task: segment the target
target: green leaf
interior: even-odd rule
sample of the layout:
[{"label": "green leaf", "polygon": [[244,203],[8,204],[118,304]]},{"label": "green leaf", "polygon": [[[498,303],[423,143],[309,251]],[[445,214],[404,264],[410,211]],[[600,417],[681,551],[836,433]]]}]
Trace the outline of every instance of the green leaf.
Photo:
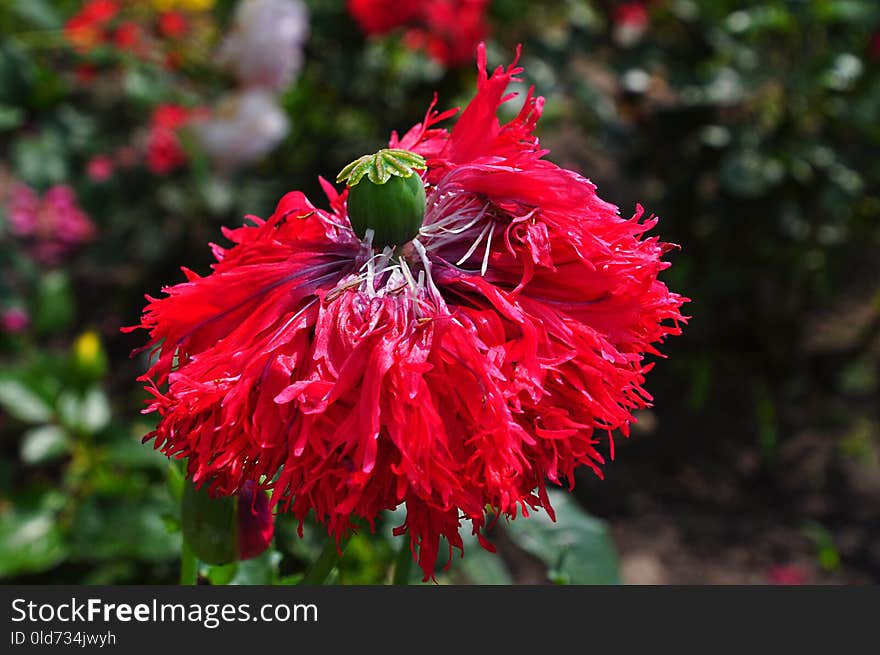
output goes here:
[{"label": "green leaf", "polygon": [[[155,469],[163,472],[168,466],[168,458],[159,451],[146,444],[141,443],[140,438],[143,433],[139,433],[137,437],[124,435],[108,445],[104,452],[109,463],[129,470],[142,469]],[[182,480],[179,472],[177,472],[178,478]],[[178,488],[182,493],[182,485]]]},{"label": "green leaf", "polygon": [[180,533],[170,534],[162,515],[171,510],[171,501],[167,493],[153,491],[138,498],[95,496],[88,499],[79,507],[71,529],[71,548],[76,559],[92,562],[113,559],[137,559],[151,561],[172,559],[179,555],[181,543]]},{"label": "green leaf", "polygon": [[87,391],[81,406],[80,419],[81,424],[86,431],[93,434],[98,432],[104,428],[109,424],[111,413],[109,401],[103,390],[97,387],[93,387]]},{"label": "green leaf", "polygon": [[[19,178],[31,186],[44,188],[50,185],[62,183],[69,178],[69,163],[65,156],[66,152],[65,144],[55,130],[45,129],[36,135],[20,138],[15,141],[12,148],[12,159]],[[56,271],[46,276],[63,275],[60,271]]]},{"label": "green leaf", "polygon": [[300,584],[305,573],[300,572],[300,573],[293,574],[280,578],[277,582],[278,585],[287,586],[291,586]]},{"label": "green leaf", "polygon": [[185,475],[185,461],[175,460],[167,461],[167,487],[172,496],[179,505],[182,500],[186,483],[187,482]]},{"label": "green leaf", "polygon": [[[472,538],[465,544],[465,555],[463,559],[459,560],[456,564],[466,578],[468,582],[479,585],[510,585],[513,581],[503,559],[497,554],[488,552],[480,546],[476,539]],[[418,570],[418,580],[421,581],[421,571]]]},{"label": "green leaf", "polygon": [[825,1],[813,3],[813,11],[816,16],[822,20],[828,22],[844,22],[860,24],[871,20],[875,9],[872,7],[870,2],[860,2],[856,0],[825,0]]},{"label": "green leaf", "polygon": [[0,379],[0,405],[10,416],[27,423],[46,423],[52,416],[52,408],[45,400],[35,393],[21,382],[12,378]]},{"label": "green leaf", "polygon": [[51,494],[45,494],[35,506],[27,507],[12,505],[0,512],[0,579],[18,574],[43,571],[51,568],[64,559],[66,554],[61,531],[56,521],[53,504],[49,502]]},{"label": "green leaf", "polygon": [[55,30],[61,28],[62,22],[54,7],[46,0],[13,0],[11,9],[23,19],[33,25],[33,26],[49,30]]},{"label": "green leaf", "polygon": [[22,461],[27,464],[34,465],[44,464],[67,454],[70,450],[72,442],[69,436],[61,427],[54,425],[46,425],[29,430],[23,437],[20,448],[20,453]]},{"label": "green leaf", "polygon": [[0,104],[0,131],[6,131],[14,129],[20,126],[24,121],[24,113],[21,108],[3,104]]},{"label": "green leaf", "polygon": [[274,585],[278,577],[278,566],[283,556],[270,547],[260,555],[254,558],[238,562],[236,574],[227,584],[234,585]]},{"label": "green leaf", "polygon": [[220,586],[230,584],[238,572],[239,562],[232,562],[224,565],[213,565],[215,566],[206,565],[207,572],[206,576],[212,585],[216,585]]},{"label": "green leaf", "polygon": [[105,393],[100,388],[91,388],[82,396],[73,391],[65,391],[58,397],[57,408],[60,421],[72,431],[87,434],[94,434],[105,428],[109,424],[111,413],[109,402]]},{"label": "green leaf", "polygon": [[552,491],[549,496],[556,513],[556,523],[552,521],[545,511],[536,511],[527,518],[522,518],[509,522],[506,528],[510,537],[517,545],[546,563],[549,578],[557,582],[569,584],[619,584],[621,581],[616,550],[603,521],[587,515],[568,493]]}]

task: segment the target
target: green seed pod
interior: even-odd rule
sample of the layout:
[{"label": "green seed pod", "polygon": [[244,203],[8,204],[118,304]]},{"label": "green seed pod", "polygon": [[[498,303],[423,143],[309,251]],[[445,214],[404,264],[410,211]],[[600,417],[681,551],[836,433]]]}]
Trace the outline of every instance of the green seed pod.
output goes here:
[{"label": "green seed pod", "polygon": [[404,244],[413,239],[418,233],[424,217],[426,205],[426,196],[423,184],[419,176],[413,175],[407,178],[393,177],[383,184],[378,185],[366,180],[351,188],[348,197],[348,212],[353,229],[359,237],[364,238],[368,228],[374,229],[373,246],[380,249],[387,245],[392,247]]},{"label": "green seed pod", "polygon": [[349,219],[355,232],[360,238],[364,238],[368,229],[374,230],[373,246],[379,248],[401,246],[416,237],[423,222],[426,206],[426,196],[423,182],[413,169],[426,169],[424,159],[414,153],[402,150],[387,149],[362,157],[344,168],[336,181],[348,180],[349,192],[347,203]]}]

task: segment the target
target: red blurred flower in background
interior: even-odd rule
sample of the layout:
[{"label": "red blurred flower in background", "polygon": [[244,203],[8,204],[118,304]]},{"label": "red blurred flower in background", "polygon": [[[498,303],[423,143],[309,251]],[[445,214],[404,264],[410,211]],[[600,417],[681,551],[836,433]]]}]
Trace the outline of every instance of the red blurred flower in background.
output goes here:
[{"label": "red blurred flower in background", "polygon": [[116,28],[113,34],[113,42],[117,49],[121,51],[137,55],[143,53],[145,49],[145,34],[144,30],[139,24],[129,21],[125,21]]},{"label": "red blurred flower in background", "polygon": [[158,428],[147,437],[168,456],[188,458],[188,476],[220,495],[232,495],[253,481],[272,491],[272,505],[303,520],[312,512],[338,539],[354,527],[354,516],[373,523],[381,511],[406,503],[406,518],[395,534],[408,534],[426,580],[432,575],[442,537],[462,551],[461,521],[466,519],[484,547],[492,549],[482,531],[491,514],[514,518],[542,507],[552,516],[545,481],[573,486],[575,467],[585,465],[601,475],[603,440],[613,458],[612,430],[627,432],[635,411],[652,400],[642,384],[652,365],[644,359],[665,336],[680,333],[682,296],[669,291],[657,275],[669,265],[660,259],[672,246],[645,235],[657,223],[640,209],[628,220],[598,196],[588,179],[550,163],[533,132],[545,103],[530,91],[517,117],[502,126],[495,115],[520,69],[514,64],[487,75],[484,47],[479,48],[478,92],[450,131],[436,125],[457,113],[429,110],[424,121],[400,137],[393,133],[389,146],[419,153],[426,159],[427,210],[418,236],[394,252],[389,246],[380,252],[354,234],[346,214],[346,197],[323,180],[331,210],[315,208],[300,191],[286,194],[269,220],[249,217],[253,224],[223,232],[233,246],[212,246],[217,261],[207,277],[184,269],[187,281],[164,289],[164,298],[150,298],[139,328],[148,329],[155,360],[141,379],[154,399],[146,411],[159,412]]},{"label": "red blurred flower in background", "polygon": [[646,1],[633,1],[625,2],[614,7],[612,14],[613,36],[617,43],[626,47],[633,45],[640,41],[649,27],[650,19]]},{"label": "red blurred flower in background", "polygon": [[[181,59],[181,40],[190,30],[190,21],[184,13],[175,11],[166,11],[153,18],[137,3],[123,3],[116,0],[90,0],[65,23],[64,33],[67,40],[78,54],[88,57],[99,48],[104,48],[106,52],[131,55],[143,60],[173,68],[172,62]],[[76,80],[86,84],[91,80],[86,78]]]},{"label": "red blurred flower in background", "polygon": [[119,3],[114,0],[92,0],[85,3],[80,11],[68,20],[65,25],[65,34],[67,38],[78,51],[87,51],[104,42],[107,38],[105,29],[109,23],[119,12]]},{"label": "red blurred flower in background", "polygon": [[880,61],[880,31],[874,33],[871,39],[869,46],[869,53],[872,58],[877,61]]},{"label": "red blurred flower in background", "polygon": [[404,42],[411,49],[423,49],[434,59],[450,66],[460,65],[473,59],[477,45],[488,33],[486,18],[489,0],[405,0],[398,2],[387,0],[349,0],[348,10],[366,34],[385,34],[399,27],[406,27]]},{"label": "red blurred flower in background", "polygon": [[193,116],[193,112],[188,108],[171,104],[165,104],[157,107],[152,115],[145,145],[146,150],[145,159],[148,169],[155,174],[162,175],[170,173],[184,165],[187,160],[186,154],[181,144],[177,130],[185,125]]},{"label": "red blurred flower in background", "polygon": [[809,584],[811,577],[808,570],[801,566],[794,564],[779,565],[768,568],[767,577],[770,583],[778,585],[802,585]]},{"label": "red blurred flower in background", "polygon": [[168,38],[181,38],[186,34],[189,28],[189,23],[186,17],[182,13],[175,11],[168,11],[160,14],[157,20],[157,26],[159,33]]},{"label": "red blurred flower in background", "polygon": [[86,166],[87,175],[92,181],[100,183],[108,180],[112,177],[114,170],[114,163],[111,157],[104,155],[99,155],[90,159]]},{"label": "red blurred flower in background", "polygon": [[355,19],[363,31],[368,34],[384,34],[410,22],[418,19],[426,2],[422,0],[349,0],[348,5],[349,12]]}]

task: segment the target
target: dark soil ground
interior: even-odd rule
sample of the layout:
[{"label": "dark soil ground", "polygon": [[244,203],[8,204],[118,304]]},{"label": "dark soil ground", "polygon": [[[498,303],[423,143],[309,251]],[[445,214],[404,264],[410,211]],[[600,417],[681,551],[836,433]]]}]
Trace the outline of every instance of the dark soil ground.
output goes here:
[{"label": "dark soil ground", "polygon": [[776,441],[768,448],[753,421],[754,411],[731,384],[728,410],[702,424],[658,412],[674,408],[675,389],[668,390],[670,399],[658,388],[657,413],[645,412],[629,440],[618,440],[618,459],[607,467],[604,482],[585,474],[578,481],[578,495],[588,510],[608,521],[620,552],[623,579],[628,583],[715,584],[770,583],[806,583],[827,584],[880,583],[880,305],[875,290],[855,295],[827,313],[810,318],[799,364],[808,370],[804,387],[787,399],[779,394]]},{"label": "dark soil ground", "polygon": [[[616,460],[605,465],[603,481],[583,469],[574,490],[587,511],[606,520],[619,551],[623,581],[632,584],[880,584],[880,307],[879,299],[871,294],[853,297],[825,316],[814,316],[808,328],[799,363],[805,383],[793,394],[777,393],[773,443],[762,442],[755,416],[754,397],[747,380],[732,380],[728,388],[716,392],[725,403],[710,404],[713,410],[701,418],[686,410],[676,414],[683,395],[679,389],[665,388],[661,362],[649,387],[656,398],[656,409],[641,413],[629,439],[616,438]],[[546,582],[540,566],[502,540],[499,548],[520,583]]]},{"label": "dark soil ground", "polygon": [[[624,460],[623,454],[603,482],[584,481],[591,511],[608,520],[621,557],[622,575],[626,583],[643,584],[880,583],[880,468],[860,462],[837,459],[825,436],[806,433],[794,436],[786,446],[782,466],[788,469],[779,486],[758,475],[747,479],[725,469],[688,462],[671,477],[659,476],[644,458]],[[832,483],[829,489],[810,488],[808,467],[821,464]],[[626,456],[635,455],[636,448],[627,448]],[[755,456],[744,451],[743,460]]]}]

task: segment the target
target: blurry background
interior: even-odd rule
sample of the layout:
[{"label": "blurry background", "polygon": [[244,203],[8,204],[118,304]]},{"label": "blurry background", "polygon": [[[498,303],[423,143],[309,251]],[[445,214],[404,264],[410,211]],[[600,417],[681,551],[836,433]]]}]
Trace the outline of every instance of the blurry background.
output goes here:
[{"label": "blurry background", "polygon": [[[651,1],[403,0],[2,0],[0,10],[0,580],[6,582],[163,583],[176,581],[180,542],[175,480],[166,460],[139,442],[154,418],[139,415],[146,397],[135,380],[146,360],[128,356],[145,338],[118,329],[136,323],[146,294],[181,280],[180,264],[205,273],[221,226],[239,225],[245,213],[267,217],[284,191],[302,189],[323,205],[317,175],[333,178],[343,165],[421,120],[435,90],[441,107],[461,106],[474,91],[474,44],[487,37],[490,67],[508,63],[521,42],[525,81],[548,99],[539,134],[557,164],[582,171],[627,216],[638,201],[661,218],[656,235],[681,245],[663,279],[692,300],[685,336],[670,340],[647,385],[656,398],[599,482],[587,470],[578,480],[575,503],[559,497],[559,524],[537,518],[496,528],[499,558],[472,549],[439,579],[453,582],[880,583],[880,5],[874,0],[655,0]],[[274,549],[247,563],[203,571],[213,582],[286,582],[312,557],[320,535],[308,530],[303,541],[284,517],[278,521]],[[391,558],[390,519],[377,536],[352,541],[338,582],[380,582]]]}]

